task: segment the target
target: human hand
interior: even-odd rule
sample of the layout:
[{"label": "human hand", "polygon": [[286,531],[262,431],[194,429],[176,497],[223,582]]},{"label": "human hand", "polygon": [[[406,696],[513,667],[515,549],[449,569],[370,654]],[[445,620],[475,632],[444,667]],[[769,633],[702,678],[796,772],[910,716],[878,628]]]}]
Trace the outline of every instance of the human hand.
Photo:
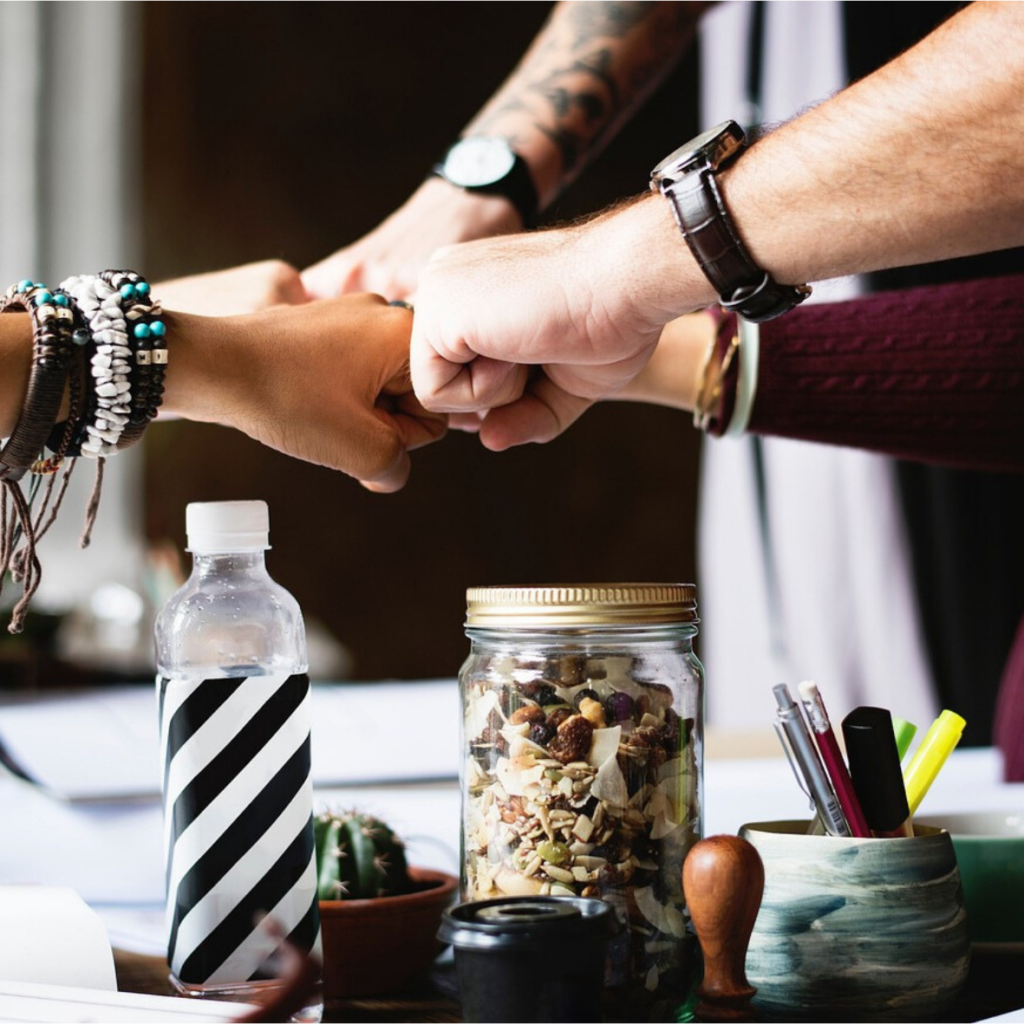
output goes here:
[{"label": "human hand", "polygon": [[408,451],[439,439],[445,431],[445,417],[423,409],[412,394],[408,370],[408,342],[412,316],[408,310],[389,306],[377,295],[358,295],[330,301],[280,307],[253,316],[210,318],[167,312],[166,317],[170,342],[164,408],[187,418],[231,426],[286,454],[348,473],[371,490],[386,492],[401,489],[410,471]]},{"label": "human hand", "polygon": [[274,306],[307,302],[308,298],[298,271],[286,262],[272,259],[222,270],[180,278],[154,285],[154,291],[165,307],[205,316],[231,316],[257,312]]},{"label": "human hand", "polygon": [[351,292],[372,291],[393,299],[406,299],[415,292],[420,272],[438,248],[463,241],[519,230],[522,224],[512,204],[505,198],[466,192],[438,178],[431,178],[424,182],[405,204],[367,235],[302,272],[302,281],[311,298],[330,298]]},{"label": "human hand", "polygon": [[[429,408],[458,414],[457,423],[463,429],[474,426],[470,414],[488,410],[480,423],[481,441],[496,451],[529,441],[544,442],[558,435],[595,400],[615,394],[639,373],[656,345],[662,326],[679,310],[673,296],[689,257],[676,255],[683,247],[662,207],[638,203],[578,226],[456,246],[439,252],[424,271],[418,291],[411,354],[412,379],[419,399]],[[654,236],[646,232],[645,221],[619,215],[643,207],[645,219],[653,212]]]}]

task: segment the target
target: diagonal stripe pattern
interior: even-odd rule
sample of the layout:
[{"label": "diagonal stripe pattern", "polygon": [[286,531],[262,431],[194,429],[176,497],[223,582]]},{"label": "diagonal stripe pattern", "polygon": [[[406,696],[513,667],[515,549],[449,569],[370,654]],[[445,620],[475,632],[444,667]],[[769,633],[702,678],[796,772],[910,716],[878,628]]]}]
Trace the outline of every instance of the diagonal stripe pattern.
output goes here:
[{"label": "diagonal stripe pattern", "polygon": [[270,913],[297,946],[306,952],[320,946],[311,811],[309,677],[282,673],[253,677],[194,680],[159,679],[159,699],[164,776],[164,822],[167,884],[168,960],[175,976],[186,985],[222,984],[260,979],[261,964],[274,952],[277,941],[255,926],[259,916]]}]

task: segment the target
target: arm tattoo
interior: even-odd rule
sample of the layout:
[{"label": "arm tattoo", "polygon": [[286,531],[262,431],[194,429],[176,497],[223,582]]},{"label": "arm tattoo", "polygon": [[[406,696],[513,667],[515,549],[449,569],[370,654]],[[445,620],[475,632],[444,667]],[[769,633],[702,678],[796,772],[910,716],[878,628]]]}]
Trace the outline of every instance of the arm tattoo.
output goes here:
[{"label": "arm tattoo", "polygon": [[697,16],[705,5],[647,2],[576,2],[555,10],[542,43],[526,58],[509,83],[507,94],[473,126],[475,131],[509,133],[514,119],[520,132],[525,125],[554,142],[560,152],[563,179],[582,166],[656,82],[668,72],[691,33]]}]

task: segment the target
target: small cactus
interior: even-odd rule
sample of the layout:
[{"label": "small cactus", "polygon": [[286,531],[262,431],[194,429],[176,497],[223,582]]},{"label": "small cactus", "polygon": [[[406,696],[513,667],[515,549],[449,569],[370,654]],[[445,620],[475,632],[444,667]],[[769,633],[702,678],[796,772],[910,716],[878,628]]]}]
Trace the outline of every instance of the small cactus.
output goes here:
[{"label": "small cactus", "polygon": [[314,817],[314,833],[318,879],[318,896],[320,900],[364,899],[396,895],[410,891],[412,884],[408,874],[403,843],[385,823],[371,816],[350,811],[340,813],[324,812]]}]

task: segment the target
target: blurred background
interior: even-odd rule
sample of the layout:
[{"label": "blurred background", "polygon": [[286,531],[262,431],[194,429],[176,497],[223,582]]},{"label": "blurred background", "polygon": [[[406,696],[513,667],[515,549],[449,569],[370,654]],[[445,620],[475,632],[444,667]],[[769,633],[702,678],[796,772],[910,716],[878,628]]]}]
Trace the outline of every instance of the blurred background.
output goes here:
[{"label": "blurred background", "polygon": [[[549,12],[548,3],[22,3],[0,4],[0,97],[18,116],[0,139],[0,187],[6,203],[0,255],[4,283],[29,276],[54,283],[70,273],[133,266],[154,281],[275,256],[303,268],[372,228],[408,196],[482,103],[510,71]],[[84,553],[77,545],[90,479],[83,469],[43,550],[43,585],[26,635],[0,638],[0,686],[23,689],[150,676],[152,615],[189,563],[184,549],[184,509],[188,501],[264,498],[271,509],[270,573],[297,596],[310,626],[312,672],[317,678],[423,678],[454,675],[468,648],[462,629],[467,585],[696,579],[694,541],[698,438],[681,412],[613,402],[588,413],[569,433],[551,444],[492,454],[459,433],[414,455],[412,481],[397,496],[370,495],[347,477],[289,459],[227,429],[182,422],[156,423],[139,448],[110,461],[95,539]],[[548,220],[571,218],[645,189],[649,168],[696,130],[696,60],[680,69],[551,212]]]}]

